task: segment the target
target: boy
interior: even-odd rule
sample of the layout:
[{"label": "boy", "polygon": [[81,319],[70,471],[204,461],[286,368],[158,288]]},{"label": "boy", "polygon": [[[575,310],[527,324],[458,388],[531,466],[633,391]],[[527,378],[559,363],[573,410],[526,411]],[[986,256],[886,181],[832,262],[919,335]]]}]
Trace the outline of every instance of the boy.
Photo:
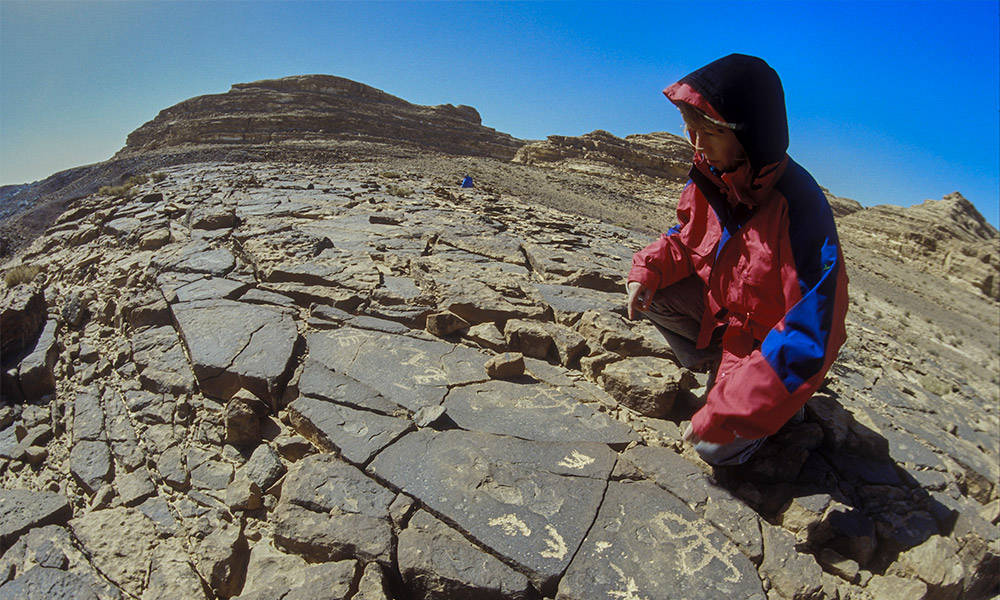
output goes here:
[{"label": "boy", "polygon": [[788,136],[783,90],[777,74],[760,58],[733,54],[697,70],[663,91],[680,110],[696,155],[677,209],[679,223],[634,256],[627,286],[629,318],[643,311],[663,333],[682,365],[694,369],[714,369],[705,405],[695,413],[684,436],[708,463],[718,466],[740,464],[748,460],[766,438],[795,416],[822,382],[846,336],[847,278],[831,209],[815,179],[786,155]]}]

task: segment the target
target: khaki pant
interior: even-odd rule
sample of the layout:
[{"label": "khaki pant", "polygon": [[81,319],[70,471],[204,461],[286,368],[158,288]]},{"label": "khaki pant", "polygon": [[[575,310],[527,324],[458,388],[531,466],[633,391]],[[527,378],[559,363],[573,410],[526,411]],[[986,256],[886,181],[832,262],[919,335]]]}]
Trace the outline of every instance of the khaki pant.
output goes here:
[{"label": "khaki pant", "polygon": [[[704,282],[697,276],[693,275],[672,285],[657,291],[645,315],[660,331],[673,351],[679,363],[686,368],[697,371],[710,371],[705,397],[714,382],[715,370],[721,357],[721,338],[724,328],[720,328],[715,331],[708,346],[703,349],[696,348],[705,306],[704,302],[705,290]],[[763,444],[767,438],[747,439],[738,437],[728,444],[717,444],[701,441],[694,448],[707,463],[718,466],[738,465],[747,461]]]}]

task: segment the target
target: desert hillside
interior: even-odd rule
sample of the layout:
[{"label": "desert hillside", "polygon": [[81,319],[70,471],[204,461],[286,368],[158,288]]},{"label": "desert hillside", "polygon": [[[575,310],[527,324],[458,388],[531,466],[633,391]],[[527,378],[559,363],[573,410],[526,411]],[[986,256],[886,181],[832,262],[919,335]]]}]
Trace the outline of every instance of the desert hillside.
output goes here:
[{"label": "desert hillside", "polygon": [[66,171],[34,184],[3,190],[2,385],[0,424],[0,598],[327,598],[345,600],[606,598],[977,599],[1000,595],[999,235],[959,193],[908,208],[863,206],[830,193],[851,277],[848,340],[822,389],[806,405],[806,421],[785,427],[742,469],[711,469],[680,439],[707,381],[680,366],[651,323],[624,317],[623,285],[632,254],[672,223],[690,149],[681,137],[661,132],[618,138],[604,131],[525,142],[488,128],[470,106],[421,107],[362,84],[326,75],[248,83],[169,107],[130,135],[125,148],[107,162]]}]

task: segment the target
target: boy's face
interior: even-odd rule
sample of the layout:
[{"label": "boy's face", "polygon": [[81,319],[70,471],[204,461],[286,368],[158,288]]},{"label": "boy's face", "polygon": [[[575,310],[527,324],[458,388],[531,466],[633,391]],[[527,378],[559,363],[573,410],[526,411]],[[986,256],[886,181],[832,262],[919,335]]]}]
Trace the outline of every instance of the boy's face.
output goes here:
[{"label": "boy's face", "polygon": [[730,129],[709,124],[700,124],[695,127],[688,127],[688,134],[696,151],[702,153],[711,165],[724,172],[735,170],[746,158],[743,148],[735,135]]}]

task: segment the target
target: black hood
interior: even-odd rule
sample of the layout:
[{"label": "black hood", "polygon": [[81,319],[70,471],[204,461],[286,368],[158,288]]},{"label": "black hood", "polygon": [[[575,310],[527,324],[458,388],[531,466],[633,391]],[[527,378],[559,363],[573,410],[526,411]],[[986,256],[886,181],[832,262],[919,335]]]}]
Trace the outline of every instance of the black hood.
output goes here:
[{"label": "black hood", "polygon": [[742,54],[732,54],[715,61],[683,77],[678,83],[686,84],[697,91],[716,111],[727,122],[738,126],[734,132],[748,155],[752,170],[756,173],[766,165],[780,161],[788,149],[788,130],[783,89],[777,73],[762,59]]}]

